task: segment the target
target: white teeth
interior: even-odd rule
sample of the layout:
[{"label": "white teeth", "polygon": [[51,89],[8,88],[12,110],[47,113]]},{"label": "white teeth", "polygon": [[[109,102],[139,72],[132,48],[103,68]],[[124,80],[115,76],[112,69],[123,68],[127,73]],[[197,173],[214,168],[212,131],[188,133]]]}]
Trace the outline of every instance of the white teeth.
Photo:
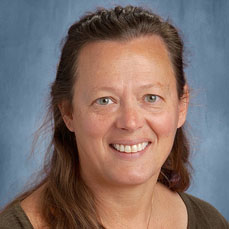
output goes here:
[{"label": "white teeth", "polygon": [[123,152],[125,151],[125,147],[122,145],[120,145],[116,144],[120,147],[120,151]]},{"label": "white teeth", "polygon": [[127,145],[125,147],[125,152],[129,153],[130,151],[131,153],[131,146]]},{"label": "white teeth", "polygon": [[126,145],[116,144],[112,144],[115,149],[121,152],[125,152],[128,153],[141,151],[145,149],[145,148],[148,144],[148,142],[142,142],[144,143],[140,143],[136,145]]},{"label": "white teeth", "polygon": [[138,151],[141,151],[142,149],[142,144],[138,144]]},{"label": "white teeth", "polygon": [[137,145],[133,145],[132,147],[131,145],[131,152],[137,152],[138,150],[138,149]]}]

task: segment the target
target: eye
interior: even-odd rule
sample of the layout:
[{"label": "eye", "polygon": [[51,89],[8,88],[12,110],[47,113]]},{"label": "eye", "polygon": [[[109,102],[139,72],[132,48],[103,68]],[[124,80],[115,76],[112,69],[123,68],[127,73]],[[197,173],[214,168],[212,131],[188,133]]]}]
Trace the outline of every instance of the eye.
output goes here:
[{"label": "eye", "polygon": [[107,105],[110,104],[109,101],[113,102],[112,101],[110,98],[106,97],[103,97],[96,100],[96,102],[97,104],[105,106],[103,105]]},{"label": "eye", "polygon": [[145,98],[147,102],[151,103],[155,103],[159,98],[159,96],[152,94],[148,94],[148,96],[147,94]]}]

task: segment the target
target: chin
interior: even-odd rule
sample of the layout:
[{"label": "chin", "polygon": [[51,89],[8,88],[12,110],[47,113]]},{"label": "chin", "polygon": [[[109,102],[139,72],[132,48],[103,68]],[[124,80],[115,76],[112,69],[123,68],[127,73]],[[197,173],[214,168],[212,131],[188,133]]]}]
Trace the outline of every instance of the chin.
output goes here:
[{"label": "chin", "polygon": [[127,186],[140,185],[146,183],[158,174],[155,173],[154,175],[151,171],[151,173],[145,173],[147,172],[142,173],[130,172],[117,176],[118,177],[113,177],[113,182],[120,186]]}]

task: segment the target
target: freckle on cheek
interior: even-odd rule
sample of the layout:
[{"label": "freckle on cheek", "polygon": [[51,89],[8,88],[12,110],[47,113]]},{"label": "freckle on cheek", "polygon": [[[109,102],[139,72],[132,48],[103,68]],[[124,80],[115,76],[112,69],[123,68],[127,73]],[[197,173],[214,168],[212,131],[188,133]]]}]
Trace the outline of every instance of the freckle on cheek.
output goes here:
[{"label": "freckle on cheek", "polygon": [[168,136],[174,131],[174,123],[170,120],[172,119],[163,119],[165,120],[159,122],[154,126],[156,126],[155,129],[158,129],[156,131],[159,135]]},{"label": "freckle on cheek", "polygon": [[94,137],[101,136],[105,130],[103,129],[107,129],[104,126],[104,120],[103,122],[88,119],[89,120],[84,120],[82,124],[82,126],[85,132],[90,136]]}]

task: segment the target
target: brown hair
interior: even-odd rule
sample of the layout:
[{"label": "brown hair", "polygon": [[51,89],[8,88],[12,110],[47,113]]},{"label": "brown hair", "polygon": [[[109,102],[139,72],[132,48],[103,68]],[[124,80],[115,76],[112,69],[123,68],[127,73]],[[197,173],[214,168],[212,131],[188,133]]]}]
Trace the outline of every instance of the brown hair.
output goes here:
[{"label": "brown hair", "polygon": [[[49,112],[53,121],[53,133],[44,168],[45,174],[45,178],[38,187],[45,183],[42,198],[42,213],[45,220],[52,228],[104,228],[100,223],[99,217],[96,211],[96,201],[91,191],[86,185],[81,178],[79,170],[79,163],[77,147],[74,133],[70,132],[65,125],[58,106],[62,101],[67,100],[71,104],[73,93],[73,86],[76,79],[77,58],[82,47],[88,43],[99,40],[130,40],[137,37],[151,35],[157,35],[162,38],[166,46],[172,62],[176,79],[178,96],[180,100],[184,95],[184,88],[186,81],[184,74],[183,51],[183,44],[176,28],[170,23],[161,19],[158,15],[154,14],[148,10],[138,7],[129,6],[125,7],[118,6],[110,10],[104,9],[100,9],[93,13],[89,13],[71,26],[68,32],[63,48],[55,80],[51,88],[51,100]],[[190,181],[190,175],[188,171],[189,161],[189,145],[182,127],[177,130],[173,147],[169,156],[162,167],[158,181],[164,184],[170,189],[176,191],[184,191],[189,187]]]}]

